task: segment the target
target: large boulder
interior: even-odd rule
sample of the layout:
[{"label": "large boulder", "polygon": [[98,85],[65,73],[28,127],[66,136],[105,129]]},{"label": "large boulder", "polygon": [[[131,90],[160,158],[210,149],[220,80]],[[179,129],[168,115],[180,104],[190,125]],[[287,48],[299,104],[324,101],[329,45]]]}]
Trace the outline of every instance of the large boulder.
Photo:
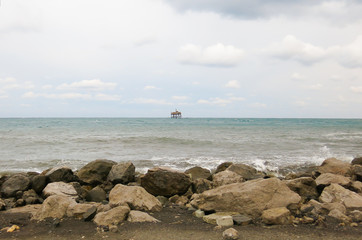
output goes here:
[{"label": "large boulder", "polygon": [[345,176],[350,176],[351,174],[350,164],[347,162],[342,161],[335,158],[331,158],[324,160],[321,166],[319,167],[318,168],[318,172],[323,173],[330,173],[337,174]]},{"label": "large boulder", "polygon": [[6,197],[14,197],[17,192],[20,191],[24,191],[28,189],[30,185],[30,180],[28,176],[24,174],[15,174],[10,177],[2,184],[1,189],[1,194]]},{"label": "large boulder", "polygon": [[130,211],[130,208],[127,206],[120,206],[113,208],[105,212],[101,212],[96,215],[93,220],[98,226],[107,226],[118,225],[127,219],[127,217]]},{"label": "large boulder", "polygon": [[352,166],[351,169],[352,174],[353,178],[354,179],[360,181],[362,181],[362,165],[356,164]]},{"label": "large boulder", "polygon": [[326,186],[330,185],[331,183],[335,183],[343,186],[347,186],[351,185],[351,182],[350,178],[341,175],[330,173],[324,173],[322,174],[316,178],[315,183],[316,181],[317,187],[321,188],[320,187],[324,188]]},{"label": "large boulder", "polygon": [[193,206],[206,211],[229,211],[238,212],[241,214],[248,215],[255,218],[260,217],[263,211],[267,209],[279,207],[287,207],[292,204],[296,204],[300,202],[301,198],[298,194],[290,190],[284,182],[276,178],[272,178],[268,179],[258,179],[240,183],[236,183],[223,186],[210,190],[206,191],[201,194],[195,194],[191,203]]},{"label": "large boulder", "polygon": [[127,205],[133,210],[154,211],[159,211],[162,209],[162,205],[158,199],[152,195],[147,192],[146,190],[141,187],[137,186],[126,186],[121,184],[117,184],[111,191],[109,195],[109,202],[112,207],[118,206]]},{"label": "large boulder", "polygon": [[199,179],[194,180],[192,183],[192,191],[195,193],[201,193],[212,188],[212,182],[206,179],[199,178]]},{"label": "large boulder", "polygon": [[70,168],[66,167],[55,167],[46,172],[45,175],[48,179],[49,182],[71,182],[76,180],[77,179],[73,172]]},{"label": "large boulder", "polygon": [[119,163],[115,165],[113,165],[110,171],[108,176],[108,180],[115,184],[121,183],[122,184],[126,184],[135,180],[135,167],[132,162],[128,162],[124,163]]},{"label": "large boulder", "polygon": [[100,187],[98,186],[92,189],[88,192],[87,191],[86,197],[85,197],[87,201],[92,202],[101,202],[105,200],[106,200],[106,192]]},{"label": "large boulder", "polygon": [[234,172],[238,174],[244,178],[242,179],[248,180],[260,178],[263,178],[264,176],[265,175],[260,172],[259,172],[254,168],[250,166],[243,164],[239,163],[237,164],[233,164],[226,169],[233,172]]},{"label": "large boulder", "polygon": [[218,165],[215,171],[215,173],[218,173],[225,170],[232,165],[234,164],[231,162],[223,162],[225,163],[220,163],[222,164]]},{"label": "large boulder", "polygon": [[41,208],[34,214],[33,218],[36,220],[43,220],[47,218],[57,218],[62,219],[60,218],[66,217],[68,208],[70,204],[76,204],[75,200],[71,198],[65,196],[59,195],[52,195],[45,200],[41,206]]},{"label": "large boulder", "polygon": [[209,179],[211,177],[211,173],[210,170],[200,167],[196,166],[196,167],[191,168],[185,171],[185,173],[190,175],[192,180],[200,179]]},{"label": "large boulder", "polygon": [[319,199],[321,203],[330,203],[337,202],[341,203],[345,206],[348,211],[358,210],[362,210],[362,196],[343,187],[337,184],[333,183],[331,185],[325,188],[324,189]]},{"label": "large boulder", "polygon": [[352,165],[362,165],[362,157],[358,157],[354,158],[351,162]]},{"label": "large boulder", "polygon": [[313,178],[309,177],[300,177],[302,178],[298,178],[290,180],[286,180],[285,182],[288,187],[293,191],[299,194],[303,199],[304,200],[317,199],[319,195],[316,188],[316,183]]},{"label": "large boulder", "polygon": [[49,183],[43,190],[43,195],[44,197],[48,197],[54,195],[59,195],[69,197],[73,199],[77,199],[78,198],[78,194],[74,187],[71,184],[62,182],[56,182],[52,183]]},{"label": "large boulder", "polygon": [[182,195],[187,192],[191,184],[191,178],[186,174],[168,168],[158,167],[156,168],[149,169],[147,173],[141,178],[141,186],[145,188],[148,192],[155,196],[161,195],[162,196],[169,197],[175,195]]},{"label": "large boulder", "polygon": [[46,186],[47,184],[47,177],[44,175],[36,175],[38,176],[34,176],[31,180],[31,185],[32,189],[33,189],[39,194],[41,193]]},{"label": "large boulder", "polygon": [[78,171],[77,175],[80,181],[95,186],[102,183],[106,180],[109,173],[113,165],[117,164],[116,162],[109,160],[102,159],[98,159],[98,160],[93,161],[84,166]]},{"label": "large boulder", "polygon": [[73,203],[68,206],[67,211],[66,213],[67,217],[71,217],[79,219],[82,219],[85,213],[92,209],[96,209],[97,205],[96,204],[82,203]]},{"label": "large boulder", "polygon": [[213,175],[213,186],[216,187],[234,183],[239,183],[244,181],[243,177],[240,175],[232,171],[226,170],[225,170]]}]

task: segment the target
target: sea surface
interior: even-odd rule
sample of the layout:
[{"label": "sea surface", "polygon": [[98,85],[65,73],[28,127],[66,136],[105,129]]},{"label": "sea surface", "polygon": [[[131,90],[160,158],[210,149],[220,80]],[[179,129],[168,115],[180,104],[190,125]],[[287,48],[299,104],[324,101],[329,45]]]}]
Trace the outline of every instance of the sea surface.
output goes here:
[{"label": "sea surface", "polygon": [[300,167],[321,164],[324,159],[334,157],[346,161],[350,161],[355,157],[362,156],[362,119],[250,119],[186,118],[180,119],[158,118],[1,118],[0,123],[0,172],[18,172],[33,171],[40,172],[53,166],[67,166],[75,170],[96,159],[107,159],[119,162],[132,161],[136,167],[136,171],[146,172],[148,168],[156,166],[165,166],[180,170],[185,170],[194,166],[199,166],[212,169],[223,162],[229,161],[251,165],[260,170],[278,172],[282,169],[296,170]]}]

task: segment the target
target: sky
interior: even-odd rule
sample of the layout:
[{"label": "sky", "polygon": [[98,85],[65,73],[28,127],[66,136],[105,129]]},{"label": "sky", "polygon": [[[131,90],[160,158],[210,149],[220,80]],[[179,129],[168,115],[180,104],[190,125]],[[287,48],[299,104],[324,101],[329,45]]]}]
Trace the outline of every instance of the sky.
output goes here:
[{"label": "sky", "polygon": [[182,112],[184,117],[213,117],[242,118],[246,117],[297,118],[362,118],[362,0],[253,0],[117,0],[1,0],[0,11],[0,117],[167,117],[176,109]]}]

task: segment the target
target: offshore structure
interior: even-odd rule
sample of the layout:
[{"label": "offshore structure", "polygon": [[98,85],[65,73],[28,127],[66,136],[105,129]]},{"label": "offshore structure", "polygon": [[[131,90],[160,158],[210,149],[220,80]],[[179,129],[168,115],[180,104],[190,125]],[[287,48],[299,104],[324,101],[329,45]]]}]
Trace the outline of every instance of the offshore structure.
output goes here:
[{"label": "offshore structure", "polygon": [[175,112],[171,112],[171,118],[176,118],[177,119],[182,118],[182,113],[180,112],[176,109]]}]

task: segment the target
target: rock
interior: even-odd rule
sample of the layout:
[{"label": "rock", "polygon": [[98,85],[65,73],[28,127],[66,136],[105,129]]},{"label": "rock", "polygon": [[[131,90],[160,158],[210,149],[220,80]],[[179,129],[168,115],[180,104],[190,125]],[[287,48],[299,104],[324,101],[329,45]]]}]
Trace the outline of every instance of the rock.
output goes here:
[{"label": "rock", "polygon": [[231,216],[233,217],[233,220],[235,225],[239,225],[244,226],[249,224],[252,223],[252,219],[249,217],[245,215],[238,214],[238,215]]},{"label": "rock", "polygon": [[243,179],[248,180],[260,178],[263,178],[264,176],[265,175],[259,172],[254,168],[250,166],[243,164],[239,163],[237,164],[233,164],[226,169],[227,170],[234,172],[240,175]]},{"label": "rock", "polygon": [[196,210],[193,214],[194,216],[198,218],[203,218],[201,217],[205,216],[205,212],[201,210]]},{"label": "rock", "polygon": [[330,173],[324,173],[322,174],[316,178],[315,182],[316,182],[318,188],[323,188],[331,184],[331,183],[335,183],[344,186],[348,186],[351,184],[351,180],[347,177],[341,175]]},{"label": "rock", "polygon": [[354,179],[358,181],[362,181],[362,165],[356,165],[358,164],[354,165],[351,167],[351,171]]},{"label": "rock", "polygon": [[216,221],[217,225],[221,227],[229,227],[234,225],[233,219],[232,216],[222,216],[224,217],[217,218]]},{"label": "rock", "polygon": [[345,176],[350,176],[351,174],[350,164],[346,162],[339,160],[338,160],[335,158],[330,158],[325,160],[324,160],[322,164],[318,169],[318,170],[321,174],[326,173],[330,173],[337,174]]},{"label": "rock", "polygon": [[211,177],[211,173],[210,170],[204,168],[198,167],[194,167],[185,171],[185,174],[189,174],[190,175],[192,180],[201,179],[209,179]]},{"label": "rock", "polygon": [[[97,207],[95,206],[93,206],[87,210],[83,215],[82,217],[84,221],[90,221],[94,218],[97,213]],[[110,210],[109,208],[108,210]]]},{"label": "rock", "polygon": [[124,163],[119,163],[115,165],[113,165],[110,171],[108,176],[108,180],[115,184],[121,183],[122,184],[126,184],[135,180],[135,167],[132,162],[128,162]]},{"label": "rock", "polygon": [[254,218],[261,216],[262,212],[267,209],[279,207],[287,207],[292,204],[297,204],[302,198],[296,193],[290,190],[284,182],[276,178],[270,178],[268,179],[258,179],[240,183],[236,183],[223,186],[210,190],[206,191],[201,194],[195,194],[191,204],[195,207],[207,211],[229,211],[238,212],[241,214],[247,215]]},{"label": "rock", "polygon": [[40,197],[39,196],[33,189],[31,189],[29,190],[24,192],[22,197],[24,200],[26,204],[36,204],[44,202],[42,201],[44,200]]},{"label": "rock", "polygon": [[286,180],[285,182],[289,189],[297,193],[301,196],[304,201],[312,199],[317,199],[319,195],[317,191],[316,184],[316,183],[313,178],[309,177],[300,177],[302,178],[298,178],[290,180]]},{"label": "rock", "polygon": [[169,199],[163,196],[157,196],[156,198],[159,200],[163,207],[167,205],[169,201]]},{"label": "rock", "polygon": [[152,222],[154,223],[161,222],[155,218],[144,212],[139,211],[135,210],[131,210],[133,211],[130,211],[128,216],[127,221],[132,222]]},{"label": "rock", "polygon": [[96,211],[96,207],[94,204],[82,203],[73,203],[75,204],[70,204],[67,209],[67,217],[71,217],[79,219],[83,219],[84,214],[88,212],[90,209],[94,209],[94,211]]},{"label": "rock", "polygon": [[67,167],[56,167],[51,169],[44,175],[48,178],[49,183],[50,182],[69,182],[76,181],[77,178],[76,177],[71,169]]},{"label": "rock", "polygon": [[102,204],[98,206],[97,209],[97,213],[101,212],[105,212],[110,210],[111,208],[112,207],[108,204]]},{"label": "rock", "polygon": [[60,195],[76,199],[78,198],[78,196],[77,192],[71,184],[62,182],[52,182],[54,183],[49,183],[43,190],[43,196],[46,198],[52,195]]},{"label": "rock", "polygon": [[216,187],[234,183],[239,183],[244,181],[243,177],[236,173],[228,170],[224,170],[226,171],[223,171],[213,175],[213,186]]},{"label": "rock", "polygon": [[71,182],[68,184],[71,184],[73,186],[77,193],[80,198],[81,199],[85,199],[88,192],[89,191],[85,189],[91,188],[91,186],[86,186],[88,185],[81,186],[79,182]]},{"label": "rock", "polygon": [[319,199],[321,203],[328,203],[339,202],[343,204],[346,208],[348,211],[357,210],[362,210],[362,196],[361,196],[356,193],[346,189],[341,186],[337,184],[332,183],[331,185],[325,188],[324,189]]},{"label": "rock", "polygon": [[217,219],[219,219],[227,216],[228,217],[232,217],[233,215],[237,215],[240,213],[234,212],[218,212],[216,213],[215,213],[203,216],[203,221],[210,224],[217,225]]},{"label": "rock", "polygon": [[150,193],[155,196],[161,195],[162,196],[169,197],[177,194],[182,195],[187,192],[191,184],[190,178],[187,174],[179,172],[166,168],[157,167],[155,168],[149,169],[147,173],[142,177],[141,182],[141,186],[146,189],[146,191]]},{"label": "rock", "polygon": [[362,157],[356,157],[358,158],[354,158],[351,162],[352,165],[362,165]]},{"label": "rock", "polygon": [[273,208],[265,210],[263,212],[261,217],[263,222],[266,224],[273,225],[283,225],[290,224],[292,223],[292,219],[290,211],[285,207],[281,207],[277,208]]},{"label": "rock", "polygon": [[230,229],[227,229],[223,232],[222,237],[223,235],[223,240],[235,240],[239,239],[239,236],[238,231],[233,228],[228,228]]},{"label": "rock", "polygon": [[30,181],[29,177],[24,174],[15,174],[10,177],[2,184],[1,189],[1,194],[6,197],[11,197],[15,196],[16,192],[20,191],[24,191],[28,189],[30,185]]},{"label": "rock", "polygon": [[337,209],[334,209],[329,212],[328,217],[334,218],[336,221],[346,223],[351,223],[352,221],[352,219],[341,212]]},{"label": "rock", "polygon": [[351,190],[357,193],[360,193],[361,195],[362,191],[362,182],[358,181],[353,181],[350,187]]},{"label": "rock", "polygon": [[231,162],[225,162],[217,166],[216,171],[215,169],[215,174],[221,172],[225,170],[232,165],[234,164]]},{"label": "rock", "polygon": [[185,196],[181,196],[175,195],[169,198],[169,202],[174,203],[180,206],[185,206],[189,201],[189,199]]},{"label": "rock", "polygon": [[132,210],[155,211],[159,211],[163,208],[161,204],[157,198],[150,194],[144,189],[142,187],[134,186],[126,186],[121,184],[117,184],[111,191],[109,195],[109,200],[111,207],[124,205],[128,205]]},{"label": "rock", "polygon": [[31,181],[31,188],[35,190],[39,195],[47,185],[47,177],[44,175],[36,175],[38,176],[34,176]]},{"label": "rock", "polygon": [[36,220],[43,220],[47,218],[58,218],[60,219],[66,216],[68,207],[72,204],[76,204],[75,200],[69,197],[67,197],[63,195],[52,195],[47,198],[43,203],[38,211],[34,214],[33,218]]},{"label": "rock", "polygon": [[93,220],[98,226],[107,226],[118,225],[122,222],[125,221],[130,211],[130,208],[127,206],[120,206],[113,208],[111,210],[104,212],[97,213]]},{"label": "rock", "polygon": [[320,205],[320,209],[318,211],[319,214],[325,215],[329,214],[329,212],[333,210],[337,210],[344,214],[346,214],[347,211],[345,206],[341,203],[337,202],[333,202],[331,203],[323,203]]},{"label": "rock", "polygon": [[4,200],[0,199],[0,211],[3,210],[5,210],[6,206],[6,202],[5,204]]},{"label": "rock", "polygon": [[15,203],[16,208],[17,207],[21,206],[25,206],[26,204],[25,200],[23,199],[17,199]]},{"label": "rock", "polygon": [[212,182],[206,179],[199,178],[199,179],[194,180],[192,183],[192,191],[195,193],[201,193],[212,188]]},{"label": "rock", "polygon": [[109,173],[113,165],[117,164],[116,162],[109,160],[99,159],[94,161],[93,161],[84,166],[78,171],[77,175],[80,180],[81,181],[87,184],[89,184],[95,186],[102,183],[106,180]]},{"label": "rock", "polygon": [[362,211],[357,210],[353,210],[355,211],[351,211],[349,214],[349,218],[350,216],[351,218],[354,222],[362,222]]},{"label": "rock", "polygon": [[97,186],[91,190],[86,194],[86,200],[89,202],[101,202],[105,200],[106,200],[106,193],[101,187]]}]

